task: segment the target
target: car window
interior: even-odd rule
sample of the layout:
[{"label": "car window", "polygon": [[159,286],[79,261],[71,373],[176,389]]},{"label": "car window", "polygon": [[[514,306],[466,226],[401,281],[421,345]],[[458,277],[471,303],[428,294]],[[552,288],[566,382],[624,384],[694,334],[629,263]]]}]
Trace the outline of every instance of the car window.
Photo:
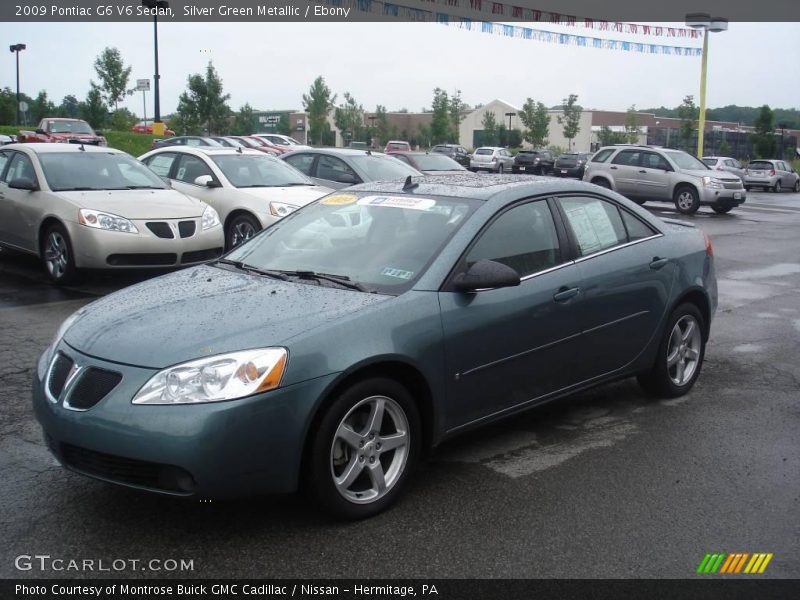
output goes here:
[{"label": "car window", "polygon": [[163,154],[158,154],[147,158],[144,162],[148,167],[158,175],[162,177],[168,177],[172,166],[176,157],[176,153],[165,153]]},{"label": "car window", "polygon": [[559,199],[569,226],[577,243],[581,256],[586,256],[627,242],[627,233],[618,209],[615,205],[596,198],[581,197]]},{"label": "car window", "polygon": [[0,175],[2,175],[4,169],[8,161],[9,157],[9,153],[5,152],[1,152],[3,153],[0,153]]},{"label": "car window", "polygon": [[419,176],[420,172],[410,166],[385,155],[359,155],[351,158],[352,163],[356,165],[365,175],[369,181],[389,181],[393,180],[404,179],[409,176]]},{"label": "car window", "polygon": [[599,151],[592,157],[591,161],[599,163],[605,162],[614,151],[615,150],[611,148],[607,148],[609,149],[604,149]]},{"label": "car window", "polygon": [[546,201],[542,200],[524,204],[506,211],[496,218],[482,234],[468,252],[466,258],[467,269],[479,260],[493,260],[515,269],[520,276],[524,277],[557,265],[560,261],[560,251],[554,222]]},{"label": "car window", "polygon": [[315,156],[312,154],[302,153],[304,154],[299,154],[286,158],[285,161],[301,172],[307,175],[311,175],[311,170]]},{"label": "car window", "polygon": [[195,179],[201,176],[207,175],[213,177],[213,173],[208,165],[201,159],[197,157],[189,155],[184,155],[180,157],[180,161],[175,175],[175,179],[186,183],[195,184]]},{"label": "car window", "polygon": [[359,182],[359,179],[356,174],[345,162],[338,158],[330,156],[322,155],[318,161],[316,172],[316,177],[327,180],[334,181],[339,181],[342,176],[349,175]]},{"label": "car window", "polygon": [[393,157],[407,164],[411,164],[411,163],[408,157],[402,154],[398,153],[394,154],[393,153]]},{"label": "car window", "polygon": [[8,169],[3,180],[8,183],[16,179],[26,179],[37,183],[37,178],[31,160],[24,154],[20,152],[16,152],[12,157],[9,164]]},{"label": "car window", "polygon": [[222,155],[215,155],[210,158],[234,187],[241,188],[313,185],[313,183],[289,164],[265,154],[245,154],[234,153]]},{"label": "car window", "polygon": [[702,160],[706,165],[710,167],[714,167],[717,164],[718,160],[714,158],[703,158]]},{"label": "car window", "polygon": [[480,148],[475,151],[476,156],[477,155],[489,155],[493,154],[493,150],[490,148]]},{"label": "car window", "polygon": [[643,152],[641,160],[641,166],[645,168],[667,170],[670,168],[666,160],[658,154],[651,152]]},{"label": "car window", "polygon": [[779,165],[779,169],[783,171],[788,171],[788,169],[787,165],[783,162],[782,161],[778,163]]},{"label": "car window", "polygon": [[612,159],[612,164],[628,166],[639,166],[641,152],[637,150],[623,150]]},{"label": "car window", "polygon": [[165,189],[165,183],[152,171],[143,164],[127,154],[116,152],[90,152],[52,152],[42,153],[39,157],[39,161],[51,191],[119,190],[140,188],[149,189]]},{"label": "car window", "polygon": [[765,161],[753,161],[748,165],[748,169],[753,170],[772,170],[773,166],[771,162]]},{"label": "car window", "polygon": [[636,217],[624,210],[620,210],[629,241],[634,241],[647,238],[653,236],[656,232]]}]

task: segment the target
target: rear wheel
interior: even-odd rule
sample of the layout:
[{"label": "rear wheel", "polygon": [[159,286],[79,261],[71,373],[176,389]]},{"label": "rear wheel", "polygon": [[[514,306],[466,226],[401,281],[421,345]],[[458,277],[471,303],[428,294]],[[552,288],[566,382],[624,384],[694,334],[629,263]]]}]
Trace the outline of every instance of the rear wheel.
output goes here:
[{"label": "rear wheel", "polygon": [[780,180],[778,180],[773,187],[772,190],[775,193],[780,193],[782,190],[782,186]]},{"label": "rear wheel", "polygon": [[41,256],[49,277],[54,284],[65,285],[74,282],[77,278],[78,272],[75,266],[72,246],[66,229],[60,224],[53,224],[47,228],[41,242]]},{"label": "rear wheel", "polygon": [[800,193],[800,179],[799,177],[797,181],[796,181],[793,189],[795,193]]},{"label": "rear wheel", "polygon": [[688,215],[696,213],[700,205],[698,193],[694,188],[686,186],[676,189],[674,200],[676,208],[680,213]]},{"label": "rear wheel", "polygon": [[593,180],[590,182],[600,187],[606,188],[607,189],[611,189],[611,186],[608,180],[601,178],[597,178]]},{"label": "rear wheel", "polygon": [[504,171],[504,166],[501,164],[499,164],[497,169],[497,173],[500,174],[502,174]]},{"label": "rear wheel", "polygon": [[261,230],[261,226],[257,219],[251,215],[242,213],[235,216],[230,221],[226,230],[226,249],[230,250],[253,237]]},{"label": "rear wheel", "polygon": [[638,375],[637,379],[642,387],[648,392],[659,397],[677,397],[686,394],[692,387],[699,376],[705,352],[704,319],[696,305],[684,302],[673,311],[661,342],[655,364],[649,372]]},{"label": "rear wheel", "polygon": [[717,213],[718,214],[726,214],[730,212],[734,207],[732,206],[721,206],[716,205],[712,206],[713,211]]}]

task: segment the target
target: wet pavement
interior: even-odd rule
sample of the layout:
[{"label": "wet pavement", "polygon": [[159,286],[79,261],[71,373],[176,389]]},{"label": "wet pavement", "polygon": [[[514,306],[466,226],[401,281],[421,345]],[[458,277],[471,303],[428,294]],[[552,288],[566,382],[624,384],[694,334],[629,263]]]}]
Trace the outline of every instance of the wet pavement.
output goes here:
[{"label": "wet pavement", "polygon": [[[6,251],[0,252],[0,517],[0,577],[108,576],[97,572],[16,571],[16,556],[42,554],[65,559],[191,559],[195,569],[181,573],[127,569],[111,575],[233,577],[691,577],[706,552],[774,552],[766,577],[800,577],[800,221],[800,194],[750,193],[747,205],[721,217],[704,208],[695,217],[678,217],[699,224],[713,239],[721,299],[700,381],[688,397],[667,401],[648,400],[632,380],[599,388],[462,436],[442,446],[422,465],[404,499],[392,510],[366,522],[343,524],[324,518],[295,496],[206,503],[177,501],[112,487],[63,471],[46,450],[31,410],[29,388],[38,354],[46,347],[62,319],[92,299],[153,275],[149,273],[93,274],[80,286],[60,291],[47,284],[36,260]],[[656,215],[676,217],[667,205],[647,205]]]}]

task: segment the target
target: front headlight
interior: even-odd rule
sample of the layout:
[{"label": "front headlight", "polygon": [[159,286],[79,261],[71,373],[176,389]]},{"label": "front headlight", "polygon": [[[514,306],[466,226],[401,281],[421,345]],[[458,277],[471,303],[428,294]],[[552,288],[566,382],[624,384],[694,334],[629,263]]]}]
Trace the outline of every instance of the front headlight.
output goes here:
[{"label": "front headlight", "polygon": [[290,204],[279,202],[270,202],[270,212],[273,216],[280,217],[284,217],[291,213],[295,211],[298,207]]},{"label": "front headlight", "polygon": [[103,212],[87,209],[80,209],[79,214],[79,223],[88,227],[112,231],[137,234],[139,233],[133,222],[123,217]]},{"label": "front headlight", "polygon": [[220,224],[219,216],[216,210],[212,206],[207,206],[202,216],[201,221],[201,229],[206,230],[216,226]]},{"label": "front headlight", "polygon": [[704,187],[715,189],[722,189],[723,185],[721,181],[715,178],[708,176],[704,176],[702,179]]},{"label": "front headlight", "polygon": [[280,385],[288,355],[287,349],[282,348],[262,348],[212,356],[187,362],[162,370],[151,378],[139,391],[131,401],[135,404],[189,404],[231,400],[274,389]]}]

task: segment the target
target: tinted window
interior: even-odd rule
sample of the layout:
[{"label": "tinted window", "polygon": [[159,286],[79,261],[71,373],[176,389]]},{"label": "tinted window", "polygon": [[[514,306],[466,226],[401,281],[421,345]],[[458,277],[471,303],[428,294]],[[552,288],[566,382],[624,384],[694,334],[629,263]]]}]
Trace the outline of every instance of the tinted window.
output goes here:
[{"label": "tinted window", "polygon": [[717,159],[711,158],[703,158],[702,160],[706,165],[710,167],[714,167],[717,163]]},{"label": "tinted window", "polygon": [[311,169],[315,157],[311,154],[298,154],[285,159],[286,162],[306,175],[311,175]]},{"label": "tinted window", "polygon": [[477,155],[492,155],[494,151],[490,148],[480,148],[475,151],[476,156]]},{"label": "tinted window", "polygon": [[9,158],[9,154],[7,153],[0,153],[0,175],[2,175],[4,169],[6,164],[7,163]]},{"label": "tinted window", "polygon": [[425,154],[427,155],[422,155],[416,156],[416,161],[419,169],[427,171],[443,171],[462,170],[463,168],[451,158],[441,155]]},{"label": "tinted window", "polygon": [[365,172],[368,180],[375,181],[387,181],[399,179],[404,179],[410,175],[415,176],[420,175],[417,170],[388,156],[356,156],[351,158],[352,163]]},{"label": "tinted window", "polygon": [[392,155],[394,156],[393,157],[407,164],[411,164],[408,157],[403,154],[397,153]]},{"label": "tinted window", "polygon": [[[319,157],[316,172],[316,177],[332,181],[339,181],[342,176],[348,175],[352,177],[357,181],[359,180],[355,172],[343,161],[335,157],[327,156],[324,155]],[[399,165],[400,163],[394,159],[390,159]]]},{"label": "tinted window", "polygon": [[771,170],[774,168],[773,164],[767,161],[753,161],[748,165],[748,169],[755,170]]},{"label": "tinted window", "polygon": [[628,236],[628,241],[634,241],[652,236],[656,233],[648,226],[643,223],[643,222],[626,211],[622,210],[620,211]]},{"label": "tinted window", "polygon": [[257,155],[236,153],[227,155],[214,155],[212,159],[232,185],[238,188],[265,187],[275,187],[313,185],[311,181],[289,165],[279,160],[264,154]]},{"label": "tinted window", "polygon": [[8,183],[16,179],[26,179],[34,182],[34,184],[37,180],[33,166],[29,158],[25,155],[19,152],[15,152],[11,158],[7,173],[3,179],[7,183]]},{"label": "tinted window", "polygon": [[141,188],[164,189],[166,184],[149,169],[137,160],[125,154],[109,152],[90,152],[51,152],[40,154],[39,160],[48,184],[53,191],[129,189]]},{"label": "tinted window", "polygon": [[568,224],[576,240],[581,256],[585,256],[627,242],[627,234],[618,209],[613,204],[594,198],[564,198],[559,200],[564,210]]},{"label": "tinted window", "polygon": [[493,221],[469,251],[466,258],[467,268],[479,260],[492,260],[506,265],[516,270],[522,278],[560,263],[559,245],[553,219],[546,201],[538,201],[519,206],[506,211]]},{"label": "tinted window", "polygon": [[637,150],[624,150],[618,153],[611,162],[614,164],[629,166],[638,166],[641,152]]},{"label": "tinted window", "polygon": [[597,152],[592,158],[592,162],[596,162],[600,163],[605,162],[608,158],[614,151],[614,149],[608,148],[609,149],[604,149]]},{"label": "tinted window", "polygon": [[158,175],[162,177],[168,177],[173,163],[176,157],[175,153],[166,153],[164,154],[159,154],[148,158],[144,161],[147,166]]},{"label": "tinted window", "polygon": [[670,168],[666,160],[658,154],[650,152],[643,152],[641,160],[641,166],[645,168],[666,170]]},{"label": "tinted window", "polygon": [[195,179],[201,176],[208,175],[214,177],[210,168],[203,160],[197,157],[188,155],[181,156],[179,166],[175,175],[175,179],[186,183],[195,184]]}]

